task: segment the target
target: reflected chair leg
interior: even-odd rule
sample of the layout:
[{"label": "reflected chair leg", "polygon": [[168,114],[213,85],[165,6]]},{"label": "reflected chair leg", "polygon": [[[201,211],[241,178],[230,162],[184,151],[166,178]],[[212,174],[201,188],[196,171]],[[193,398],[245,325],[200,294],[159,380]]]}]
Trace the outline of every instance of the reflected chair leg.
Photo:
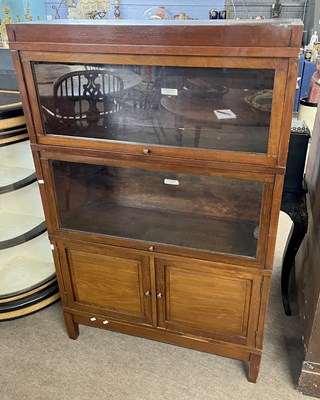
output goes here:
[{"label": "reflected chair leg", "polygon": [[[154,132],[158,140],[158,143],[161,144],[161,138],[159,133],[158,130],[159,123],[158,118],[154,117],[155,118],[151,117],[152,124]],[[161,127],[160,130],[161,132]]]},{"label": "reflected chair leg", "polygon": [[168,143],[166,132],[166,128],[163,125],[163,119],[164,121],[166,120],[165,115],[163,117],[162,115],[164,111],[163,107],[160,104],[160,107],[157,113],[155,118],[153,119],[155,120],[157,125],[157,130],[158,128],[160,132],[166,140],[165,142]]},{"label": "reflected chair leg", "polygon": [[183,132],[184,128],[182,128],[180,123],[179,122],[179,118],[175,117],[175,121],[174,123],[176,131],[176,141],[178,146],[182,147],[183,139]]},{"label": "reflected chair leg", "polygon": [[256,383],[259,372],[261,360],[261,355],[251,353],[249,359],[248,382]]},{"label": "reflected chair leg", "polygon": [[74,339],[75,341],[79,335],[79,326],[77,322],[76,324],[73,320],[72,314],[65,312],[64,313],[64,318],[66,325],[68,335],[70,339]]},{"label": "reflected chair leg", "polygon": [[177,130],[176,135],[176,139],[177,145],[181,147],[182,145],[183,140],[183,136],[181,132],[182,131]]},{"label": "reflected chair leg", "polygon": [[195,148],[199,148],[200,141],[201,127],[202,126],[196,126],[195,130],[194,141],[194,146]]}]

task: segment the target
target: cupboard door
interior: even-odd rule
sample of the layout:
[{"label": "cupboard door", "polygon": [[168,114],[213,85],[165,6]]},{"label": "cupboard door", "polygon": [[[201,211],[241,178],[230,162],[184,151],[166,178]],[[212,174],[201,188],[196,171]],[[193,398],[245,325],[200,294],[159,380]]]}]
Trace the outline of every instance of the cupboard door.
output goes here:
[{"label": "cupboard door", "polygon": [[99,313],[109,317],[129,321],[135,323],[151,324],[151,297],[149,265],[147,258],[125,250],[120,250],[104,246],[72,243],[67,243],[64,247],[61,243],[61,256],[65,267],[63,272],[66,280],[67,292],[71,295],[69,306],[83,311]]},{"label": "cupboard door", "polygon": [[222,269],[212,264],[203,265],[197,261],[193,262],[181,260],[181,261],[156,260],[157,297],[158,305],[158,326],[172,331],[242,344],[253,345],[257,326],[260,298],[261,276],[239,271]]}]

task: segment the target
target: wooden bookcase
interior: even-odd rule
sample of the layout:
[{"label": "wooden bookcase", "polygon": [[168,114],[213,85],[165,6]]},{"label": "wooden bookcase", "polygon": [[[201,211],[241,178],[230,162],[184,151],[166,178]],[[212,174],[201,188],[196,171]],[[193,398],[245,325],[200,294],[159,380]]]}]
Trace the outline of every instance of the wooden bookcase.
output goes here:
[{"label": "wooden bookcase", "polygon": [[103,21],[98,23],[73,22],[17,24],[8,27],[8,34],[22,97],[58,277],[68,334],[73,340],[79,335],[78,324],[84,324],[171,343],[249,362],[248,380],[255,382],[258,375],[282,188],[286,162],[302,26],[299,21],[247,22],[161,21],[136,23]]}]

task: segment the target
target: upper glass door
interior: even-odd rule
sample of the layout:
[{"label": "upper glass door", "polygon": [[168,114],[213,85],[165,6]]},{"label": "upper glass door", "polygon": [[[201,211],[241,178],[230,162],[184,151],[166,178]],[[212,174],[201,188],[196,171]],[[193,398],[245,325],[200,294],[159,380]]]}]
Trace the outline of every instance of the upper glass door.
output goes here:
[{"label": "upper glass door", "polygon": [[42,112],[44,133],[57,135],[155,145],[264,154],[268,153],[268,147],[275,69],[215,68],[98,64],[69,64],[46,62],[33,62],[33,70]]}]

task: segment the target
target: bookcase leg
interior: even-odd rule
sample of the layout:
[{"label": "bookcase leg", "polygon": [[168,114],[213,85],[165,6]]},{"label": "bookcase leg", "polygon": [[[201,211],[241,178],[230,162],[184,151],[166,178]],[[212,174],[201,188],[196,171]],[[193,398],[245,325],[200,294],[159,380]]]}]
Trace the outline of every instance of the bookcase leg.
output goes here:
[{"label": "bookcase leg", "polygon": [[248,380],[249,382],[256,383],[259,372],[261,359],[261,355],[259,355],[251,353],[250,356],[249,361]]},{"label": "bookcase leg", "polygon": [[67,329],[67,331],[69,338],[76,340],[79,335],[79,326],[77,322],[76,324],[73,320],[72,314],[65,312],[64,313],[64,317]]}]

